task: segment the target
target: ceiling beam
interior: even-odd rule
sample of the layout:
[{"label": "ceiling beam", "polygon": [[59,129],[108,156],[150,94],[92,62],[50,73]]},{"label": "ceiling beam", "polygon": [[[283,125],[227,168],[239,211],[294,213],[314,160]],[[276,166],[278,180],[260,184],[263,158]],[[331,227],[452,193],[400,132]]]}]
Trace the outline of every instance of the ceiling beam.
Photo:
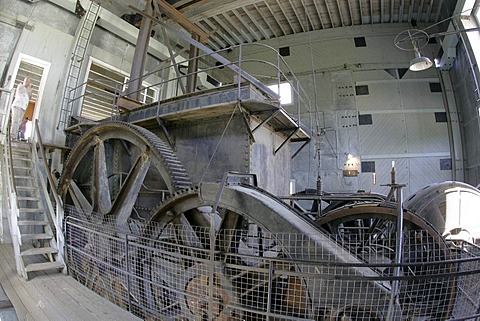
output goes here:
[{"label": "ceiling beam", "polygon": [[261,12],[257,5],[255,3],[254,6],[257,11],[259,15],[269,28],[272,32],[272,35],[273,33],[274,37],[278,37],[280,35],[277,35],[277,34],[273,28],[271,28],[271,27],[267,20]]},{"label": "ceiling beam", "polygon": [[337,9],[338,9],[338,13],[341,25],[343,28],[345,25],[344,23],[342,11],[340,6],[339,1],[336,1]]},{"label": "ceiling beam", "polygon": [[315,9],[316,12],[322,29],[325,29],[325,27],[323,23],[322,16],[321,18],[320,10],[317,4],[317,1],[315,0],[313,0],[313,2]]},{"label": "ceiling beam", "polygon": [[277,4],[281,10],[292,31],[293,34],[297,33],[296,32],[296,31],[287,15],[287,14],[281,4],[282,3],[277,0]]},{"label": "ceiling beam", "polygon": [[259,3],[260,2],[264,2],[264,0],[232,0],[228,1],[222,0],[203,0],[187,6],[179,10],[194,23],[206,18],[217,15],[233,10],[245,7],[246,6]]},{"label": "ceiling beam", "polygon": [[246,7],[242,8],[242,9],[250,20],[256,27],[259,31],[264,37],[264,39],[269,39],[270,37],[266,34],[261,26],[257,21],[257,19],[255,19]]},{"label": "ceiling beam", "polygon": [[444,0],[440,0],[440,2],[439,2],[437,10],[435,20],[433,21],[437,22],[439,21],[442,7],[443,5]]},{"label": "ceiling beam", "polygon": [[213,33],[224,41],[225,42],[225,46],[222,47],[228,47],[234,45],[230,40],[225,37],[223,32],[221,33],[217,32],[219,28],[215,26],[212,22],[209,21],[209,19],[202,20],[202,22],[206,24],[211,28]]},{"label": "ceiling beam", "polygon": [[[249,26],[248,25],[241,16],[238,10],[232,10],[233,13],[239,21],[244,27],[245,29],[249,31],[254,40],[259,41],[261,40],[261,37]],[[244,28],[240,28],[239,31],[241,32],[243,31],[242,29]],[[250,40],[248,41],[251,42]],[[243,33],[245,33],[244,31]],[[247,38],[249,39],[251,38]]]},{"label": "ceiling beam", "polygon": [[277,18],[275,14],[267,2],[265,2],[265,4],[271,15],[273,19],[279,27],[283,34],[283,35],[287,35],[289,33],[285,30],[287,29],[284,29],[283,24],[280,23]]},{"label": "ceiling beam", "polygon": [[404,12],[405,0],[401,0],[400,4],[399,13],[399,22],[403,22],[403,16]]},{"label": "ceiling beam", "polygon": [[394,11],[394,2],[395,2],[394,0],[390,0],[391,2],[390,19],[390,23],[393,23]]},{"label": "ceiling beam", "polygon": [[302,5],[304,9],[305,14],[310,24],[311,27],[311,29],[307,23],[307,31],[314,30],[316,29],[314,24],[314,20],[309,13],[307,9],[307,5],[306,5],[304,0],[301,0]]},{"label": "ceiling beam", "polygon": [[329,17],[332,29],[333,28],[335,28],[335,26],[334,22],[332,18],[331,12],[328,5],[327,0],[324,0],[324,3]]},{"label": "ceiling beam", "polygon": [[[363,11],[362,6],[362,1],[360,0],[358,0],[359,8],[361,23],[362,26],[364,23]],[[392,2],[394,1],[392,0],[391,0]]]},{"label": "ceiling beam", "polygon": [[412,21],[413,17],[414,4],[415,0],[411,0],[409,6],[409,14],[408,12],[407,22],[410,23]]},{"label": "ceiling beam", "polygon": [[293,3],[292,5],[292,2],[289,2],[290,5],[294,13],[294,15],[295,15],[302,30],[304,33],[307,29],[308,30],[308,25],[306,30],[305,26],[304,28],[302,21],[302,18],[300,16],[297,12],[295,7]]},{"label": "ceiling beam", "polygon": [[350,26],[353,26],[354,25],[354,21],[352,9],[351,4],[351,0],[348,0],[348,6],[350,18]]},{"label": "ceiling beam", "polygon": [[193,23],[186,17],[172,6],[164,0],[156,0],[157,3],[160,10],[171,19],[179,24],[184,28],[190,33],[199,37],[201,43],[206,44],[208,43],[208,34],[206,33],[200,28]]},{"label": "ceiling beam", "polygon": [[384,1],[386,0],[381,0],[380,7],[380,23],[383,23],[384,21],[385,9],[385,5]]},{"label": "ceiling beam", "polygon": [[209,43],[217,50],[228,47],[229,45],[219,37],[217,33],[216,33],[218,29],[211,29],[212,27],[204,21],[199,22],[199,24],[204,26],[204,29],[208,31],[209,28],[212,31],[208,32],[209,36]]},{"label": "ceiling beam", "polygon": [[229,27],[227,23],[222,21],[220,17],[224,17],[220,15],[218,16],[214,16],[210,18],[214,20],[215,20],[219,26],[221,26],[226,32],[226,34],[230,35],[230,36],[233,41],[233,45],[235,45],[243,43],[242,41],[233,30]]},{"label": "ceiling beam", "polygon": [[431,21],[431,17],[434,1],[435,0],[431,0],[429,6],[428,4],[427,11],[426,22],[430,22]]},{"label": "ceiling beam", "polygon": [[418,11],[417,17],[417,21],[420,22],[422,21],[422,16],[424,4],[424,0],[421,0],[420,5]]},{"label": "ceiling beam", "polygon": [[370,23],[372,24],[374,23],[373,14],[373,5],[372,0],[370,0]]}]

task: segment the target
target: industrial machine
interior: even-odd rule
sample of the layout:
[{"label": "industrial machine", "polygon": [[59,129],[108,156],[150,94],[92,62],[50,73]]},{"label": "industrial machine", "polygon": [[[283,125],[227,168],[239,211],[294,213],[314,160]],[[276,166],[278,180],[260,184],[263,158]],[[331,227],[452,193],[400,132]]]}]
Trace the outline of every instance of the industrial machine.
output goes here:
[{"label": "industrial machine", "polygon": [[[477,255],[473,243],[452,246],[443,236],[444,232],[427,214],[416,215],[416,206],[403,208],[397,193],[402,187],[392,182],[392,192],[387,196],[362,192],[346,195],[307,191],[286,199],[279,196],[289,194],[291,157],[310,140],[309,131],[279,104],[277,96],[256,81],[238,76],[233,84],[189,94],[118,112],[110,120],[76,124],[70,127],[76,142],[65,161],[58,188],[67,216],[65,225],[66,253],[70,273],[78,280],[98,293],[146,320],[442,320],[475,314],[479,301],[463,301],[464,296],[478,296],[475,285],[467,288],[459,281],[457,273],[477,270],[476,265],[467,265],[468,259]],[[306,201],[311,209],[304,210]]]}]

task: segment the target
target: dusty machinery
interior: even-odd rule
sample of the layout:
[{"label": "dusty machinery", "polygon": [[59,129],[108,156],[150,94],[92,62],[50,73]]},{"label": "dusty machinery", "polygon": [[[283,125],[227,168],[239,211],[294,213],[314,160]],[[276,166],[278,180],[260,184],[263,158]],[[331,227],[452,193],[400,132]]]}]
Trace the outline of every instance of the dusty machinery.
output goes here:
[{"label": "dusty machinery", "polygon": [[395,266],[396,216],[395,204],[385,197],[360,194],[346,196],[306,195],[307,199],[316,199],[317,208],[310,213],[318,212],[320,202],[328,202],[328,209],[320,215],[305,215],[276,196],[288,193],[291,143],[309,141],[309,134],[266,94],[248,83],[243,83],[239,99],[237,86],[225,87],[197,95],[191,95],[134,110],[120,116],[117,120],[99,123],[82,133],[69,155],[59,185],[59,191],[67,208],[78,217],[72,225],[67,222],[68,256],[71,273],[88,286],[147,320],[397,320],[405,319],[442,320],[449,318],[453,310],[457,288],[454,279],[440,277],[454,272],[457,266],[447,263],[452,256],[450,248],[438,230],[423,218],[410,211],[405,210],[405,240],[401,262]]}]

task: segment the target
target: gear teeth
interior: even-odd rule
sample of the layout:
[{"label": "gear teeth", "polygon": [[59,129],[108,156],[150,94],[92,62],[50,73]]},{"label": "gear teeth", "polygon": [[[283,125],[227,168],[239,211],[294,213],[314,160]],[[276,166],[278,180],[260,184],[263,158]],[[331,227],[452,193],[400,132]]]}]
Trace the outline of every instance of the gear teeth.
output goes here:
[{"label": "gear teeth", "polygon": [[[160,158],[166,170],[169,174],[172,184],[173,190],[178,190],[190,187],[192,184],[188,174],[172,149],[160,138],[148,130],[142,127],[121,121],[104,121],[86,131],[82,137],[86,137],[92,133],[101,131],[105,127],[119,126],[128,128],[129,130],[142,137],[151,146],[154,151]],[[80,138],[72,150],[78,146],[86,143]],[[73,153],[70,153],[65,163],[68,165]],[[62,178],[58,182],[62,182],[66,181],[62,174]],[[59,184],[59,191],[62,187],[62,184]]]}]

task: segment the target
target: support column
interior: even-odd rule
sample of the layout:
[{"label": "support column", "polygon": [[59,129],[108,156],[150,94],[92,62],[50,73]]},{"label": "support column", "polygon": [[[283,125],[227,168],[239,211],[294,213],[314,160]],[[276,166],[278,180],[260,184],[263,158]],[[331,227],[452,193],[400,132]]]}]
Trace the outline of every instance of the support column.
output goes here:
[{"label": "support column", "polygon": [[[196,87],[197,82],[198,60],[199,48],[191,44],[190,47],[189,60],[188,69],[187,74],[188,72],[186,89],[187,93],[189,93],[194,92]],[[200,38],[197,34],[192,34],[192,38],[197,41],[199,42]]]},{"label": "support column", "polygon": [[154,12],[151,0],[146,0],[146,6],[144,10],[145,14],[142,19],[138,36],[131,69],[130,76],[130,80],[127,92],[128,97],[135,100],[140,100],[140,91],[142,84],[142,77],[144,72],[144,68],[147,55],[150,37],[152,31],[153,25],[153,21],[147,16],[153,16]]}]

